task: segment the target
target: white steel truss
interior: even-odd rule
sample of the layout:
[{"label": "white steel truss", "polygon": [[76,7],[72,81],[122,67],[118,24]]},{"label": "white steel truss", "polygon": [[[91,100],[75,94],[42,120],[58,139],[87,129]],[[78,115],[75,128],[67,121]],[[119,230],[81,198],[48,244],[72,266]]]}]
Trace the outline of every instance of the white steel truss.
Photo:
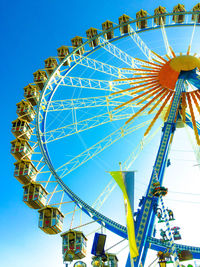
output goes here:
[{"label": "white steel truss", "polygon": [[133,68],[137,67],[137,62],[134,58],[123,51],[105,39],[101,37],[99,37],[99,45],[113,55],[117,58],[119,59],[125,63],[129,66]]},{"label": "white steel truss", "polygon": [[132,74],[132,71],[128,70],[125,70],[102,62],[91,58],[76,54],[73,54],[72,57],[75,63],[79,64],[86,67],[93,69],[93,70],[101,72],[115,77],[121,77],[126,78],[127,76],[125,75],[129,74]]},{"label": "white steel truss", "polygon": [[[59,84],[63,86],[77,87],[82,88],[99,90],[112,91],[116,91],[121,89],[114,87],[116,86],[130,83],[127,81],[110,81],[93,79],[74,77],[58,75],[61,79],[63,77],[62,81]],[[54,83],[57,84],[57,82]]]},{"label": "white steel truss", "polygon": [[139,48],[146,57],[150,62],[152,61],[152,57],[154,56],[152,52],[146,44],[142,39],[131,26],[130,24],[130,30],[129,35],[131,38]]},{"label": "white steel truss", "polygon": [[[144,146],[146,146],[154,137],[160,130],[160,127],[158,127],[153,133],[145,137],[143,137],[139,144],[137,146],[124,163],[122,163],[122,169],[126,171],[128,171],[141,152],[143,151]],[[92,207],[93,207],[98,210],[99,210],[117,185],[117,184],[114,179],[111,179],[110,181],[99,196],[94,203]]]},{"label": "white steel truss", "polygon": [[[72,99],[60,100],[56,100],[52,101],[49,103],[48,112],[56,111],[60,111],[76,109],[84,109],[91,108],[102,107],[107,106],[112,108],[112,109],[117,106],[118,106],[124,102],[119,100],[119,99],[121,96],[122,95],[118,96],[114,95],[113,96],[109,95],[107,96],[94,97],[82,98]],[[142,106],[141,104],[139,105],[138,106],[136,102],[132,103],[131,103],[127,106],[132,107],[138,107]]]},{"label": "white steel truss", "polygon": [[120,128],[104,138],[94,145],[75,157],[69,161],[58,168],[56,170],[57,173],[60,173],[60,177],[62,178],[70,173],[95,156],[104,150],[111,145],[125,136],[147,125],[152,121],[150,120],[141,123],[133,126],[132,123],[130,124],[125,125],[121,127]]},{"label": "white steel truss", "polygon": [[[133,113],[132,109],[122,114],[122,110],[114,110],[116,111],[111,111],[89,118],[81,121],[77,121],[77,119],[74,120],[74,123],[49,131],[48,131],[44,134],[46,138],[46,143],[49,143],[57,140],[63,138],[67,137],[71,135],[85,131],[90,129],[113,121],[127,119],[134,114]],[[76,114],[73,114],[75,119],[76,118]],[[127,107],[123,108],[126,109],[126,108]]]}]

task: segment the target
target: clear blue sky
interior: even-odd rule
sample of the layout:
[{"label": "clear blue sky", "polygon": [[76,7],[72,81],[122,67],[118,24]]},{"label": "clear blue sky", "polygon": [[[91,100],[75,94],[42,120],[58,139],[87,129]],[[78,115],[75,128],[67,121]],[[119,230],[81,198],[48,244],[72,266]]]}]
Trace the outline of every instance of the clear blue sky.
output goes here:
[{"label": "clear blue sky", "polygon": [[[1,132],[1,192],[0,196],[1,204],[1,220],[0,257],[0,266],[11,267],[51,267],[62,266],[60,255],[60,247],[61,239],[50,236],[45,236],[37,227],[38,222],[36,214],[25,205],[22,201],[22,191],[21,186],[13,176],[13,166],[14,160],[10,153],[10,142],[15,138],[11,133],[11,121],[16,120],[16,105],[23,97],[23,87],[33,80],[32,73],[38,69],[44,66],[43,60],[51,56],[56,55],[56,49],[62,45],[70,45],[70,39],[77,35],[83,35],[88,28],[92,27],[101,28],[101,23],[108,19],[112,21],[118,22],[118,17],[125,13],[134,18],[137,11],[141,9],[147,10],[149,14],[153,14],[154,9],[161,4],[166,7],[169,12],[178,1],[170,1],[146,0],[136,1],[102,0],[98,2],[89,0],[85,1],[66,1],[56,0],[27,1],[23,0],[15,1],[5,1],[1,0],[1,21],[0,25],[1,37],[1,103],[2,107]],[[198,1],[187,1],[180,2],[185,4],[186,10],[190,10]]]}]

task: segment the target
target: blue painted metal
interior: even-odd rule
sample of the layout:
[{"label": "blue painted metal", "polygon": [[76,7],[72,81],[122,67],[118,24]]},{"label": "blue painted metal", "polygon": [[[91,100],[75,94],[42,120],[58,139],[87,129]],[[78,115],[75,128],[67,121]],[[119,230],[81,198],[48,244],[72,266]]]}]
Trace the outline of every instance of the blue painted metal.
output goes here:
[{"label": "blue painted metal", "polygon": [[[45,107],[45,111],[43,112],[43,116],[42,127],[40,128],[39,118],[41,110],[40,105],[43,98],[45,94],[47,86],[50,80],[50,78],[46,84],[42,93],[41,94],[38,106],[37,107],[36,126],[36,130],[38,141],[39,146],[43,155],[45,161],[49,169],[64,191],[71,199],[75,201],[78,206],[87,214],[95,220],[97,220],[100,224],[104,223],[106,228],[107,228],[122,237],[127,239],[126,227],[123,226],[111,220],[95,210],[73,193],[64,183],[57,174],[54,168],[49,155],[47,147],[45,143],[45,131],[46,119],[48,108]],[[55,69],[55,73],[71,55],[77,51],[83,46],[99,36],[102,36],[105,32],[102,32],[95,37],[85,42],[82,46],[77,48],[65,58],[63,62]],[[151,197],[147,196],[145,199],[145,205],[141,208],[143,208],[143,212],[139,213],[137,218],[136,229],[140,220],[142,223],[142,217],[144,210],[145,211],[144,207],[146,204],[151,202]],[[200,24],[190,23],[177,24],[165,25],[165,27],[194,26],[192,25],[200,26]],[[47,103],[49,103],[53,96],[59,85],[60,81],[58,80],[54,88],[52,88],[52,92],[48,95]],[[155,27],[151,27],[144,29],[136,31],[138,33],[145,31],[152,30],[161,28],[157,26]],[[164,126],[168,128],[164,130],[164,132],[168,131],[168,132],[172,133],[174,126],[172,122],[171,125],[172,126],[166,125]],[[126,37],[130,35],[126,34],[110,40],[110,43]],[[87,56],[91,54],[95,51],[100,48],[100,45],[86,54],[83,56]],[[73,63],[71,67],[65,72],[68,73],[75,67],[77,63]],[[197,14],[200,12],[187,12],[184,14]],[[112,28],[107,31],[106,32],[116,29],[120,27],[120,25]],[[134,23],[139,20],[134,20],[129,22],[123,25]],[[152,215],[150,215],[149,218],[151,222],[150,226],[152,226]],[[167,156],[163,161],[163,166],[165,166]],[[147,19],[151,19],[160,15],[156,16],[147,17]],[[160,170],[161,177],[164,172],[164,167],[163,170]],[[148,205],[148,209],[152,209],[152,205]],[[167,16],[173,15],[173,13],[165,15]],[[138,231],[139,234],[139,228]]]},{"label": "blue painted metal", "polygon": [[[193,127],[191,117],[187,112],[186,115],[186,124],[192,128],[193,130]],[[200,123],[196,121],[197,129],[200,136]]]},{"label": "blue painted metal", "polygon": [[[164,242],[164,243],[160,240],[152,237],[148,237],[147,240],[149,244],[149,248],[153,250],[160,251],[166,251],[166,249],[171,249],[170,244],[170,242]],[[200,259],[200,247],[189,246],[187,245],[179,244],[175,244],[177,250],[188,250],[193,254],[193,258],[196,259]]]},{"label": "blue painted metal", "polygon": [[[135,229],[136,233],[136,238],[137,246],[139,251],[139,255],[136,259],[134,266],[136,267],[140,264],[144,265],[146,257],[148,244],[147,237],[152,235],[153,228],[155,217],[155,213],[153,210],[153,206],[158,200],[153,197],[151,193],[154,187],[153,184],[154,182],[159,181],[161,185],[163,181],[164,173],[166,166],[171,138],[175,130],[175,122],[177,111],[179,107],[181,94],[184,89],[183,85],[185,78],[185,74],[181,73],[178,80],[176,85],[174,98],[172,104],[168,118],[163,128],[163,132],[160,144],[155,162],[151,177],[144,202],[142,206],[141,210],[137,216]],[[127,267],[131,265],[127,260]]]}]

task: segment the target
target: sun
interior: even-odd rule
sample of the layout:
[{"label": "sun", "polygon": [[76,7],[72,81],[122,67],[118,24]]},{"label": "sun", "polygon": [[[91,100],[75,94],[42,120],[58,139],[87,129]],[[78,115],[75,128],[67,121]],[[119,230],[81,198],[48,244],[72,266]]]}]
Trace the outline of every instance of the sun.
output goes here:
[{"label": "sun", "polygon": [[[172,48],[170,47],[172,57],[167,55],[163,57],[152,51],[157,57],[158,59],[152,58],[152,62],[136,58],[142,63],[141,68],[127,68],[134,71],[134,78],[119,79],[116,81],[127,81],[130,86],[129,88],[112,93],[112,95],[128,93],[132,98],[118,106],[114,109],[118,109],[137,100],[139,100],[136,105],[139,105],[145,102],[145,105],[126,121],[126,124],[130,122],[146,109],[152,106],[148,112],[150,115],[159,105],[159,109],[143,135],[147,135],[164,109],[166,110],[164,118],[166,122],[172,104],[175,93],[175,86],[181,72],[186,72],[200,70],[200,59],[194,55],[190,55],[188,50],[186,55],[182,55],[176,56]],[[177,119],[178,113],[184,123],[186,119],[186,109],[189,108],[190,113],[197,144],[200,145],[200,141],[197,129],[193,106],[194,105],[199,113],[200,115],[200,107],[199,103],[200,99],[200,91],[198,90],[186,91],[182,91],[179,106],[179,110],[177,113],[176,119]]]}]

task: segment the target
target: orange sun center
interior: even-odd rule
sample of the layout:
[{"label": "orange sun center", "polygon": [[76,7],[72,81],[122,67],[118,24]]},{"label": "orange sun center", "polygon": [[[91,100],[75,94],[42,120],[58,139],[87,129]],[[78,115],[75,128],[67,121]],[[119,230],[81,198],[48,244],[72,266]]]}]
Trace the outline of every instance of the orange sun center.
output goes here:
[{"label": "orange sun center", "polygon": [[159,71],[158,78],[159,82],[164,88],[173,89],[174,89],[179,75],[180,71],[188,71],[193,69],[198,68],[200,69],[200,60],[197,58],[193,56],[187,55],[183,55],[185,56],[179,56],[172,59],[162,66],[161,70]]}]

